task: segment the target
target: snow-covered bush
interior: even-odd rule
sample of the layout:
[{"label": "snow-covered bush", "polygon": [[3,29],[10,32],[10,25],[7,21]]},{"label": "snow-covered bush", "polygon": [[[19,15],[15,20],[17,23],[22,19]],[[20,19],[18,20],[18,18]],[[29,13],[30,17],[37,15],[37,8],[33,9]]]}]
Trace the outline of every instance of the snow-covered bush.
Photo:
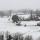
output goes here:
[{"label": "snow-covered bush", "polygon": [[38,25],[36,26],[40,26],[40,22],[36,24]]},{"label": "snow-covered bush", "polygon": [[31,38],[33,37],[29,35],[25,37],[25,40],[34,40]]},{"label": "snow-covered bush", "polygon": [[40,37],[38,37],[37,40],[40,40]]},{"label": "snow-covered bush", "polygon": [[15,25],[20,26],[22,25],[18,23],[18,24]]},{"label": "snow-covered bush", "polygon": [[14,37],[13,35],[13,40],[23,40],[23,38],[22,34],[18,33],[15,33]]},{"label": "snow-covered bush", "polygon": [[25,23],[24,27],[28,26],[26,25]]}]

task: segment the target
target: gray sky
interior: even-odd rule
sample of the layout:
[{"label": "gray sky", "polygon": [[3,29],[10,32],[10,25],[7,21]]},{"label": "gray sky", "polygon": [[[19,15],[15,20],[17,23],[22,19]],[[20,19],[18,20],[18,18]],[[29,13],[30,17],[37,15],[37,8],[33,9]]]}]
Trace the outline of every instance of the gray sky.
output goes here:
[{"label": "gray sky", "polygon": [[31,9],[40,9],[40,0],[0,0],[0,10],[6,10],[11,9],[16,10],[28,8]]}]

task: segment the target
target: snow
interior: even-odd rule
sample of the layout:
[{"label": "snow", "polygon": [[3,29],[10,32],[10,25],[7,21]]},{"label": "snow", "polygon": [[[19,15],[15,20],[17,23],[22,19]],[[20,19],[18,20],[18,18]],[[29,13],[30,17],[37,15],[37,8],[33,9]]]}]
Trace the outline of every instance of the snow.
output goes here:
[{"label": "snow", "polygon": [[[8,31],[11,33],[19,32],[24,33],[26,33],[22,36],[26,36],[28,34],[29,35],[33,35],[31,36],[35,39],[34,40],[40,36],[40,31],[39,33],[40,27],[38,26],[32,26],[38,23],[40,21],[26,21],[22,22],[24,21],[21,22],[22,26],[16,26],[15,23],[13,23],[9,21],[8,22],[8,18],[0,18],[0,32],[3,31],[5,32]],[[29,25],[27,24],[31,25],[29,26],[24,27],[24,23],[25,24]]]},{"label": "snow", "polygon": [[26,19],[27,17],[27,20],[30,16],[30,14],[27,14],[23,15],[18,15],[18,16]]}]

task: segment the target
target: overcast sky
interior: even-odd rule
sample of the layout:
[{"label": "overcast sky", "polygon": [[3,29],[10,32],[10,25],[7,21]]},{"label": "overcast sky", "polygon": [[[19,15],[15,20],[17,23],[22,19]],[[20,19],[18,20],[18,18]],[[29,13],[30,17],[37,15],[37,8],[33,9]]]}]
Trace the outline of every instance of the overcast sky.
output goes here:
[{"label": "overcast sky", "polygon": [[28,8],[31,9],[40,9],[40,0],[0,0],[0,10],[10,10],[11,9],[16,10]]}]

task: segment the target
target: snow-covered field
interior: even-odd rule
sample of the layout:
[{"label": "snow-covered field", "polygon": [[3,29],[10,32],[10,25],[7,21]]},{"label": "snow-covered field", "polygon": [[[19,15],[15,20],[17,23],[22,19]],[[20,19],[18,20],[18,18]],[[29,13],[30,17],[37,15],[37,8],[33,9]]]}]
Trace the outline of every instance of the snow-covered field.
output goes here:
[{"label": "snow-covered field", "polygon": [[[23,33],[27,33],[23,36],[26,36],[28,34],[33,36],[33,38],[36,38],[34,40],[38,37],[40,36],[40,26],[34,26],[33,27],[33,23],[34,25],[40,21],[28,21],[30,22],[27,21],[21,22],[22,26],[17,26],[13,23],[9,21],[8,22],[8,18],[0,18],[0,32],[3,31],[5,32],[8,31],[11,33],[19,32]],[[31,25],[29,26],[24,27],[24,24]]]}]

